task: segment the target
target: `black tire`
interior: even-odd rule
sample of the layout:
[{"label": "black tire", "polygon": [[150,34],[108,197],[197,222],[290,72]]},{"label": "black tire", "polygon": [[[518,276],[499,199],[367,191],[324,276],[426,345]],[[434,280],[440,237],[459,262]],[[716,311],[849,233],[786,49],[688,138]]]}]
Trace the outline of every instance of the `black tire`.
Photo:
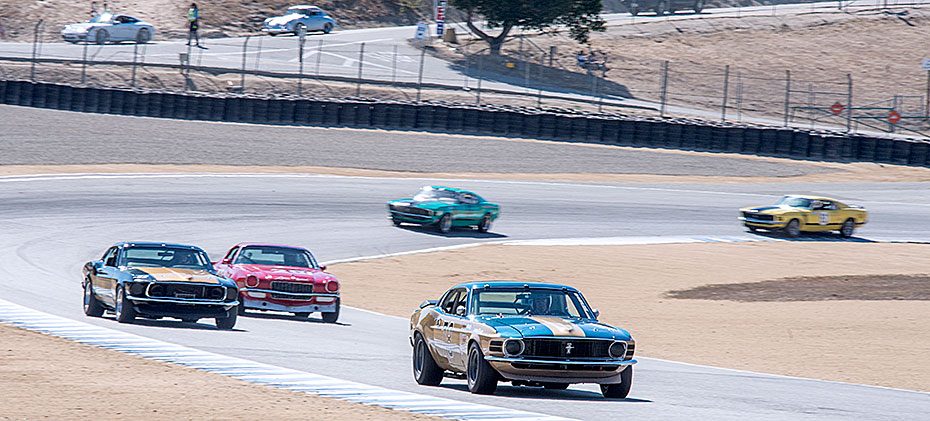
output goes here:
[{"label": "black tire", "polygon": [[759,228],[751,226],[747,226],[748,230],[752,232],[756,232],[760,229]]},{"label": "black tire", "polygon": [[432,386],[437,386],[442,382],[443,378],[444,370],[438,366],[433,358],[426,342],[420,334],[416,332],[414,340],[413,355],[412,361],[413,363],[413,372],[416,382],[421,385]]},{"label": "black tire", "polygon": [[694,12],[699,14],[702,12],[705,5],[703,0],[696,0],[693,8]]},{"label": "black tire", "polygon": [[488,232],[490,229],[492,221],[491,218],[490,214],[485,214],[479,224],[477,228],[478,231],[484,233]]},{"label": "black tire", "polygon": [[569,384],[567,383],[544,383],[542,384],[545,389],[556,390],[564,390],[568,388]]},{"label": "black tire", "polygon": [[229,317],[219,317],[215,318],[215,323],[217,327],[222,330],[231,330],[235,325],[237,321],[238,312],[236,311],[229,312]]},{"label": "black tire", "polygon": [[784,232],[786,236],[791,238],[795,238],[799,236],[801,232],[800,225],[800,221],[797,219],[793,219],[784,227]]},{"label": "black tire", "polygon": [[189,323],[196,323],[201,319],[197,318],[181,318],[182,322]]},{"label": "black tire", "polygon": [[330,323],[335,323],[338,319],[340,314],[340,310],[341,304],[338,297],[335,302],[335,312],[324,312],[321,314],[323,322]]},{"label": "black tire", "polygon": [[633,366],[628,366],[621,374],[621,383],[617,384],[604,384],[600,385],[601,391],[605,398],[616,399],[623,399],[627,397],[631,388],[633,377]]},{"label": "black tire", "polygon": [[98,45],[102,45],[106,44],[109,40],[109,35],[107,31],[103,29],[101,29],[96,32],[95,36],[95,40]]},{"label": "black tire", "polygon": [[323,29],[323,33],[327,34],[331,33],[331,32],[333,28],[332,24],[328,23],[325,23]]},{"label": "black tire", "polygon": [[467,369],[467,375],[468,389],[471,393],[478,394],[494,394],[498,383],[498,374],[483,357],[483,355],[477,345],[472,344],[469,349]]},{"label": "black tire", "polygon": [[98,317],[102,316],[105,310],[102,305],[93,294],[92,285],[90,280],[86,280],[85,283],[84,290],[83,309],[86,316],[93,317]]},{"label": "black tire", "polygon": [[139,44],[144,44],[148,43],[151,39],[151,35],[148,29],[146,28],[141,28],[137,33],[136,39],[136,43]]},{"label": "black tire", "polygon": [[662,0],[657,3],[657,4],[654,10],[657,16],[661,16],[666,14],[668,11],[668,5],[667,0]]},{"label": "black tire", "polygon": [[136,314],[133,304],[125,295],[124,288],[120,285],[117,289],[115,310],[116,320],[120,323],[130,323],[135,320]]},{"label": "black tire", "polygon": [[849,238],[852,237],[855,231],[855,222],[852,218],[848,218],[850,219],[845,220],[842,225],[839,231],[840,235],[845,238]]},{"label": "black tire", "polygon": [[437,223],[436,226],[437,231],[445,234],[451,232],[452,228],[452,218],[450,213],[445,213],[440,219]]},{"label": "black tire", "polygon": [[239,315],[243,315],[246,313],[246,309],[244,304],[244,300],[240,294],[238,301],[239,303],[237,306],[237,314]]},{"label": "black tire", "polygon": [[395,218],[392,218],[392,224],[396,227],[397,227],[401,226],[401,221]]},{"label": "black tire", "polygon": [[296,312],[295,314],[294,312],[295,317],[299,319],[307,319],[311,313],[307,312]]}]

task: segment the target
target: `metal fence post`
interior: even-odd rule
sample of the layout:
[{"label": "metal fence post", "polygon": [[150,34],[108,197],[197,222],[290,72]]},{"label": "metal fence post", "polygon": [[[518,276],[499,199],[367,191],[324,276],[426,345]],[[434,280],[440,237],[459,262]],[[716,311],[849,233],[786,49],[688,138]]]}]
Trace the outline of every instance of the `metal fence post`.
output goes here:
[{"label": "metal fence post", "polygon": [[479,106],[481,105],[481,94],[482,90],[483,72],[483,56],[478,55],[478,77],[479,75],[477,86],[476,105]]},{"label": "metal fence post", "polygon": [[34,28],[34,39],[32,53],[32,61],[30,77],[31,81],[35,82],[35,72],[37,57],[37,48],[39,40],[39,32],[40,26],[44,23],[41,18],[36,24]]},{"label": "metal fence post", "polygon": [[247,55],[247,48],[248,42],[251,36],[246,36],[243,43],[242,56],[241,76],[240,83],[241,92],[245,92],[245,79],[246,75]]},{"label": "metal fence post", "polygon": [[88,44],[89,43],[85,42],[83,47],[82,68],[81,79],[81,83],[82,85],[86,85],[86,78],[87,56],[87,52]]},{"label": "metal fence post", "polygon": [[304,63],[304,51],[305,35],[305,31],[301,31],[299,35],[298,47],[299,61],[298,86],[298,96],[302,96],[302,86]]},{"label": "metal fence post", "polygon": [[728,91],[729,66],[729,65],[725,65],[724,82],[723,89],[722,110],[721,119],[724,123],[726,120],[727,103]]},{"label": "metal fence post", "polygon": [[421,100],[421,95],[422,81],[424,64],[425,54],[425,47],[421,51],[419,69],[417,87],[417,98],[416,100],[418,104]]},{"label": "metal fence post", "polygon": [[737,121],[742,121],[742,85],[741,72],[737,72]]},{"label": "metal fence post", "polygon": [[254,70],[258,71],[260,66],[260,61],[262,49],[263,39],[263,37],[259,37],[258,49],[255,64]]},{"label": "metal fence post", "polygon": [[537,108],[541,108],[542,81],[544,80],[542,73],[544,70],[544,65],[545,55],[540,57],[540,61],[537,76],[538,74],[537,87]]},{"label": "metal fence post", "polygon": [[397,59],[397,45],[394,45],[393,48],[392,70],[392,87],[396,82]]},{"label": "metal fence post", "polygon": [[787,127],[789,119],[790,95],[790,70],[786,70],[785,85],[786,86],[785,91],[785,95],[784,118],[784,126]]},{"label": "metal fence post", "polygon": [[362,81],[363,71],[363,61],[364,57],[365,41],[360,44],[359,56],[358,71],[357,84],[356,97],[360,97],[360,93]]},{"label": "metal fence post", "polygon": [[316,71],[315,71],[317,78],[320,74],[320,70],[322,53],[323,49],[323,42],[322,38],[319,42],[317,54],[316,67]]},{"label": "metal fence post", "polygon": [[131,77],[131,87],[134,91],[135,88],[136,72],[137,63],[138,49],[138,43],[134,43],[133,63]]},{"label": "metal fence post", "polygon": [[660,101],[661,105],[660,110],[660,117],[665,117],[666,111],[667,97],[667,93],[668,73],[669,63],[667,59],[662,62],[661,71],[662,77],[660,83]]},{"label": "metal fence post", "polygon": [[847,74],[848,89],[847,100],[847,132],[851,132],[851,124],[853,108],[852,101],[852,91],[853,87],[851,75]]}]

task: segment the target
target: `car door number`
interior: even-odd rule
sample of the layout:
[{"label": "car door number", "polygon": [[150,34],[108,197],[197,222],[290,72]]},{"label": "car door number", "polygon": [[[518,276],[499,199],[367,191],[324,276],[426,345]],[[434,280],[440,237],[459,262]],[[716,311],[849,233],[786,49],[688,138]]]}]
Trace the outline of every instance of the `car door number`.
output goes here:
[{"label": "car door number", "polygon": [[819,224],[822,225],[827,225],[830,221],[830,216],[828,212],[820,212],[819,215]]}]

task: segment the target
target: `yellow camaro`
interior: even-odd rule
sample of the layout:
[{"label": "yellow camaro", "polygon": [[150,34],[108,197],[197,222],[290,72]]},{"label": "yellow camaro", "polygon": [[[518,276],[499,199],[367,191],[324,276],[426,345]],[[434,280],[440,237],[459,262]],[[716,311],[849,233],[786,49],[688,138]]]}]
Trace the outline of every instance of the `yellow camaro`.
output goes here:
[{"label": "yellow camaro", "polygon": [[753,232],[762,229],[772,231],[780,230],[790,237],[797,237],[802,232],[816,232],[837,231],[844,237],[851,237],[857,227],[864,225],[868,220],[866,208],[856,205],[846,204],[831,198],[801,195],[789,195],[783,197],[772,206],[740,208],[740,220]]}]

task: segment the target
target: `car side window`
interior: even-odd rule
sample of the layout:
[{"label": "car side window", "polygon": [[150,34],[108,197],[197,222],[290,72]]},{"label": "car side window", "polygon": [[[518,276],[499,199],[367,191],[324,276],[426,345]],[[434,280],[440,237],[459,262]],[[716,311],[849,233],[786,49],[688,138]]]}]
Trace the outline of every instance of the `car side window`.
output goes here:
[{"label": "car side window", "polygon": [[118,250],[115,246],[108,251],[104,257],[103,261],[105,266],[116,267],[117,265],[117,257],[118,253],[117,252]]},{"label": "car side window", "polygon": [[463,194],[461,197],[461,202],[465,204],[474,204],[479,203],[477,199],[474,195],[470,194]]},{"label": "car side window", "polygon": [[460,306],[465,307],[467,313],[467,300],[468,294],[467,290],[461,290],[456,301],[454,306],[453,306],[451,314],[455,314],[456,309]]},{"label": "car side window", "polygon": [[453,290],[448,292],[441,302],[441,307],[442,311],[448,314],[454,314],[454,306],[457,301],[460,290]]},{"label": "car side window", "polygon": [[224,260],[227,259],[231,262],[232,262],[232,259],[236,253],[239,249],[239,247],[233,247],[224,258]]}]

